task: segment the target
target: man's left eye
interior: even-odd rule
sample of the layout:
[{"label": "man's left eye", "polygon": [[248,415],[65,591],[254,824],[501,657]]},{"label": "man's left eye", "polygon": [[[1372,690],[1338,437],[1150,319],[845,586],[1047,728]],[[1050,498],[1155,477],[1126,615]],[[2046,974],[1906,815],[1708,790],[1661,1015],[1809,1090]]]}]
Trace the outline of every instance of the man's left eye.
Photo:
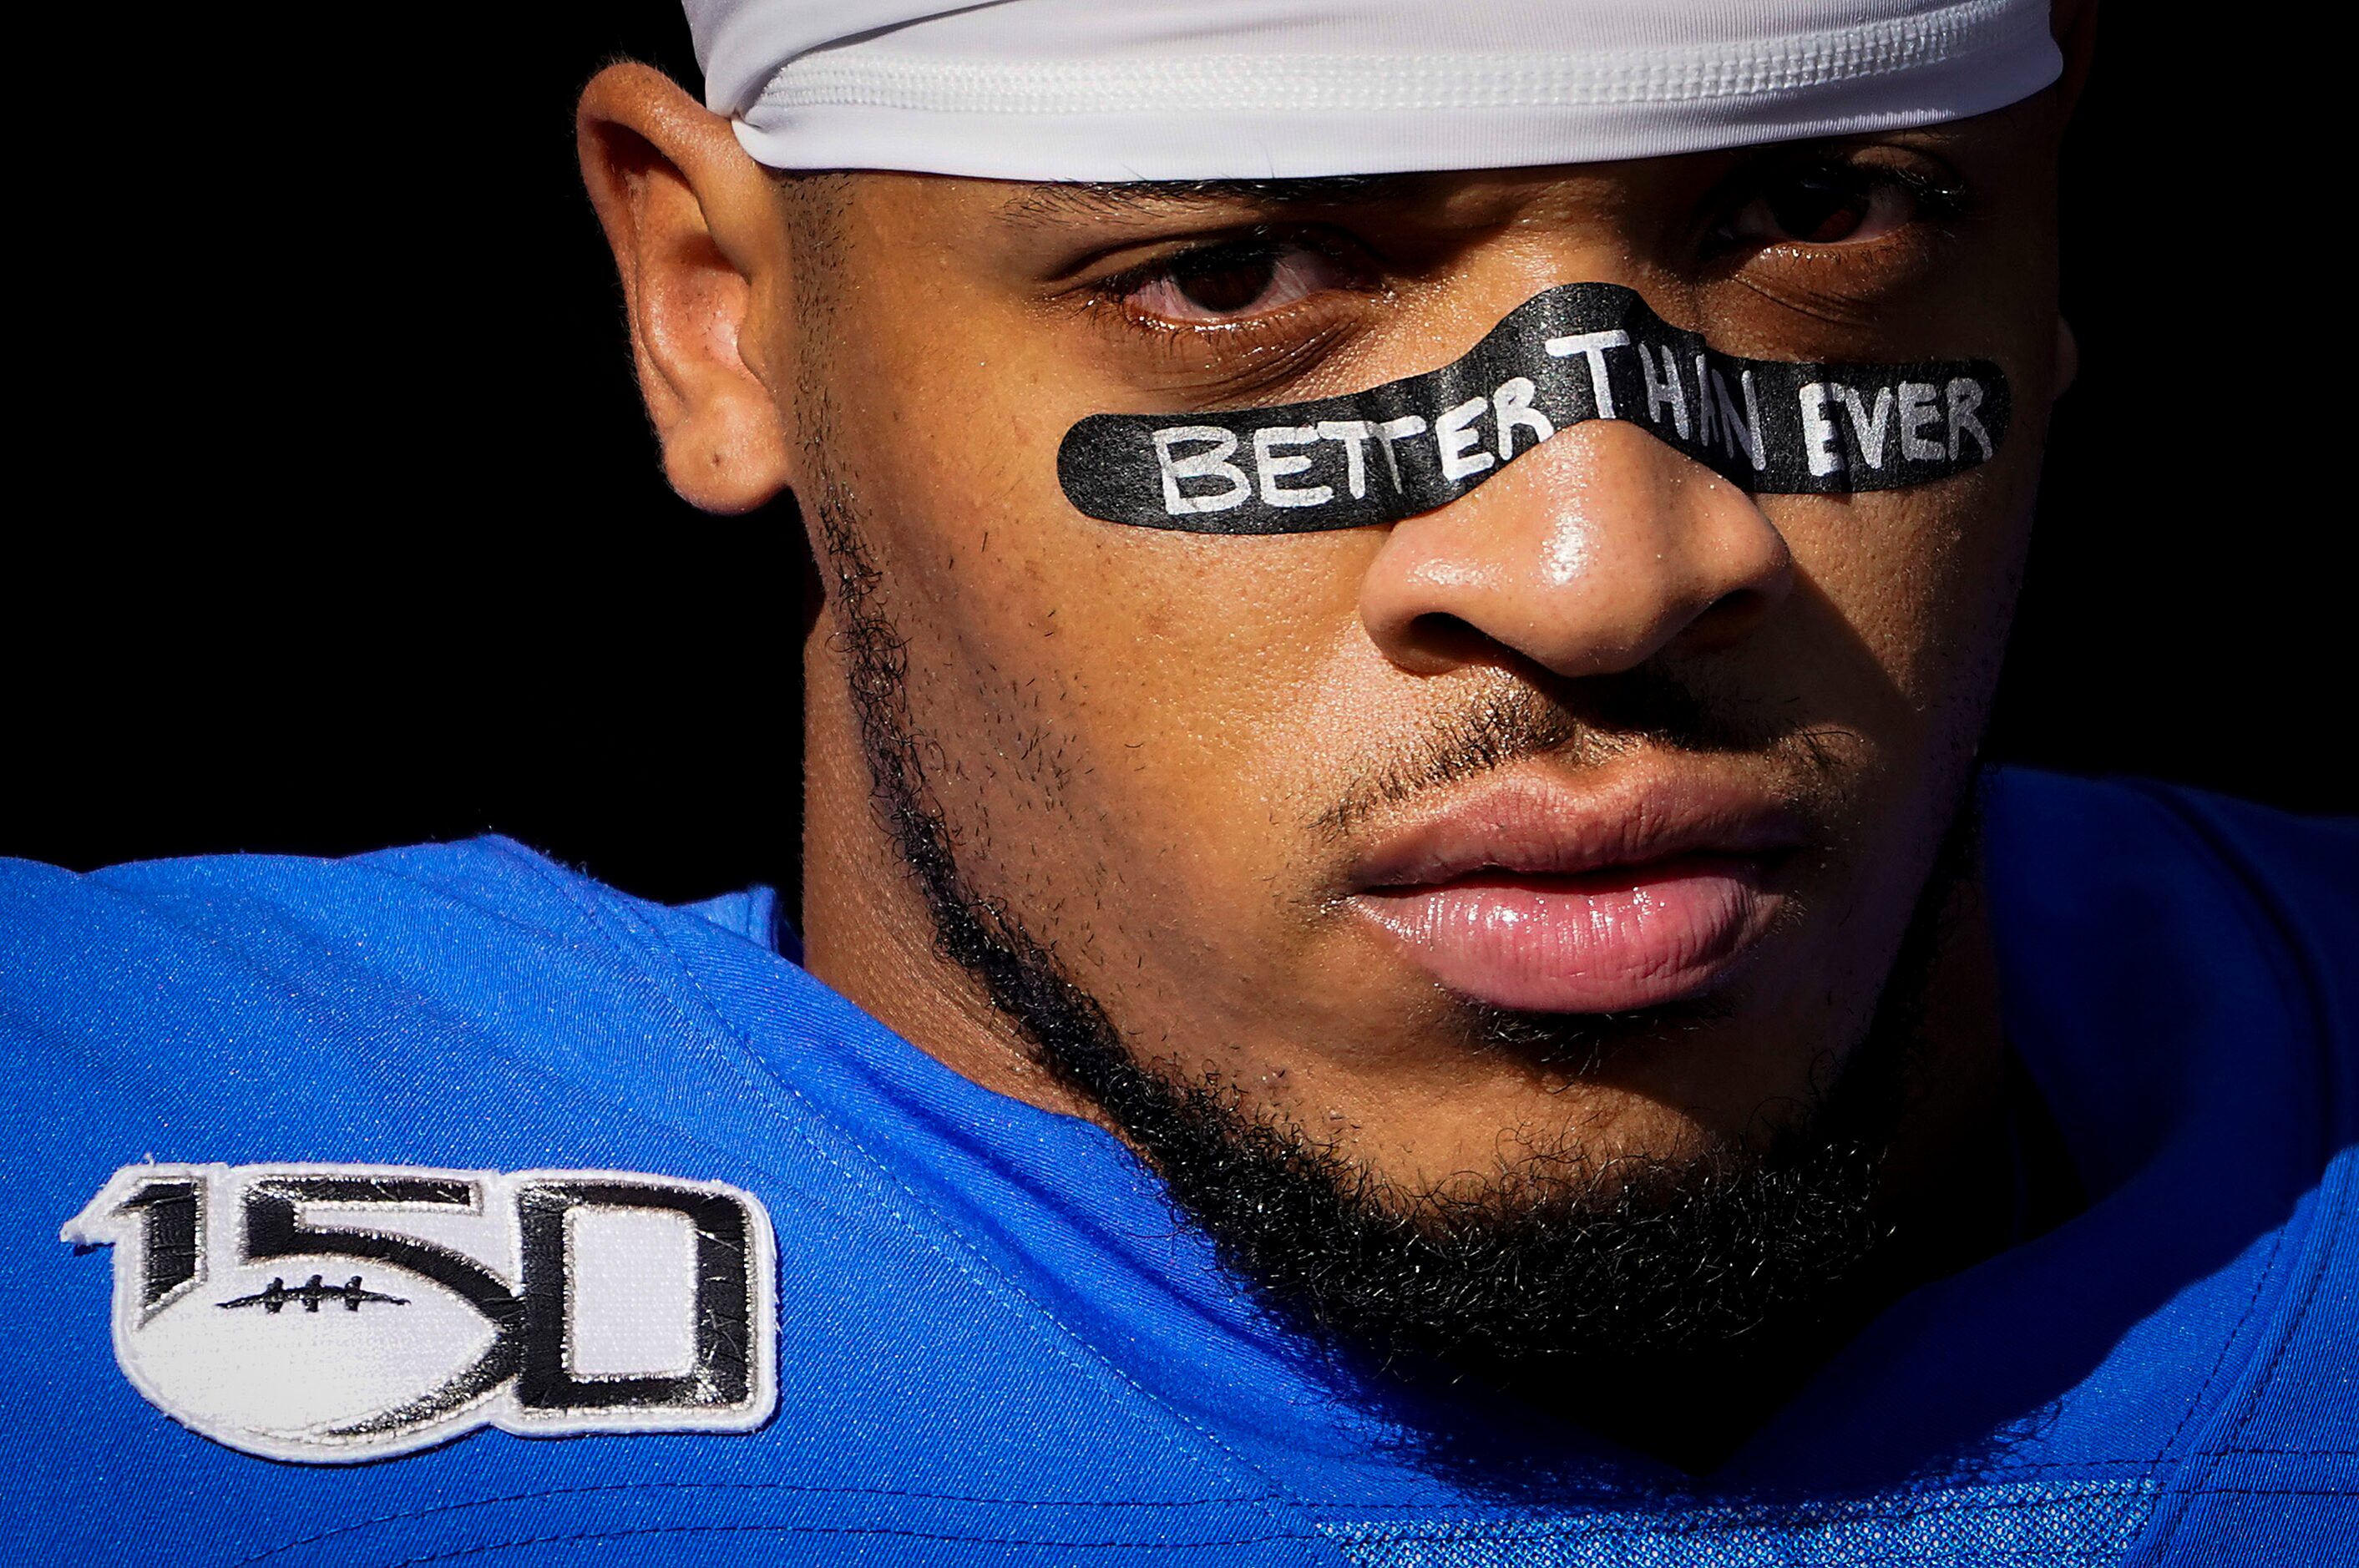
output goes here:
[{"label": "man's left eye", "polygon": [[1134,282],[1122,295],[1124,305],[1137,314],[1169,323],[1194,326],[1223,323],[1267,315],[1329,289],[1348,287],[1355,280],[1336,258],[1302,243],[1257,238],[1245,242],[1219,245],[1180,256]]},{"label": "man's left eye", "polygon": [[1909,182],[1886,170],[1822,167],[1777,175],[1730,217],[1720,231],[1726,240],[1749,245],[1830,245],[1862,244],[1880,238],[1907,225],[1919,215],[1921,195]]}]

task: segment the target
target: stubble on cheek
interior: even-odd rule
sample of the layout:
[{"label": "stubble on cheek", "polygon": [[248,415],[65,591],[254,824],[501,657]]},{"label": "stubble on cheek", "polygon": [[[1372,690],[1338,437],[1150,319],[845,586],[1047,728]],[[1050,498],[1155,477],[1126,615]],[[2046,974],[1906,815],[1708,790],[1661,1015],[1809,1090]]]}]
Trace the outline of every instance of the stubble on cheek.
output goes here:
[{"label": "stubble on cheek", "polygon": [[1169,1003],[1122,1005],[1153,973],[1140,954],[1172,947],[1169,931],[1142,931],[1171,900],[1156,877],[1157,863],[1187,855],[1186,835],[1150,819],[1157,792],[1135,718],[1134,680],[1103,652],[1103,624],[1121,607],[1092,602],[1103,542],[1059,554],[1038,541],[1057,530],[1007,500],[939,516],[929,503],[957,487],[888,472],[875,480],[860,452],[835,446],[822,460],[831,528],[856,552],[865,581],[856,607],[836,606],[866,618],[865,637],[892,645],[899,672],[891,695],[904,775],[920,782],[967,894],[1006,913],[1094,994],[1102,992],[1124,1017],[1170,1015]]}]

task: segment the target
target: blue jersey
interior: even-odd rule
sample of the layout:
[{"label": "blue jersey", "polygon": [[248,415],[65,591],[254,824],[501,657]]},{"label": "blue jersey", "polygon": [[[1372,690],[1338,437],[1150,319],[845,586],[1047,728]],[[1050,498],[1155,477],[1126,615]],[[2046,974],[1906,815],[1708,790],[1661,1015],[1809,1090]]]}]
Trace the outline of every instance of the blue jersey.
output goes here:
[{"label": "blue jersey", "polygon": [[2359,834],[2166,788],[2004,775],[1994,787],[1986,845],[2010,1038],[2055,1115],[2092,1203],[2062,1226],[1900,1301],[1722,1468],[1698,1480],[1613,1448],[1531,1410],[1470,1392],[1406,1392],[1293,1338],[1262,1313],[1122,1146],[1094,1127],[984,1092],[865,1016],[779,953],[764,893],[670,909],[622,895],[498,838],[326,862],[242,855],[130,866],[85,876],[0,861],[0,1044],[7,1066],[0,1240],[5,1527],[42,1563],[168,1563],[173,1567],[830,1563],[1552,1564],[2359,1563]]}]

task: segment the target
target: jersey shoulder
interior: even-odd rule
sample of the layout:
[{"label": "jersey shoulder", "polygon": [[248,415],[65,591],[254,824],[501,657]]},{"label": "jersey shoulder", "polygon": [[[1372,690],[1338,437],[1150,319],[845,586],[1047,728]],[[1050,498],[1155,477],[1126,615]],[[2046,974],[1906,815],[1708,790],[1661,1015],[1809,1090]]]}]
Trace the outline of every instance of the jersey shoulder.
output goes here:
[{"label": "jersey shoulder", "polygon": [[[0,1520],[83,1561],[111,1561],[136,1533],[169,1536],[182,1563],[575,1561],[585,1545],[663,1552],[666,1562],[897,1560],[1071,1561],[1078,1542],[1159,1561],[1300,1562],[1308,1528],[1263,1504],[1266,1488],[1043,1308],[1060,1281],[1025,1253],[1061,1242],[978,1142],[983,1097],[766,947],[759,898],[670,910],[601,887],[515,844],[495,839],[326,862],[245,856],[138,865],[82,876],[17,863],[0,866],[0,1053],[12,1165],[0,1187],[0,1299],[41,1304],[23,1331],[0,1334],[0,1438],[19,1480]],[[1093,1128],[1038,1128],[1060,1150]]]},{"label": "jersey shoulder", "polygon": [[495,1088],[531,1114],[527,1085],[555,1077],[590,1088],[602,1077],[595,1043],[647,1020],[656,998],[626,937],[636,914],[629,901],[505,840],[489,839],[332,861],[243,855],[139,864],[81,875],[21,862],[0,863],[0,1047],[28,1094],[13,1107],[45,1147],[64,1150],[78,1126],[104,1125],[111,1147],[161,1148],[193,1117],[312,1144],[329,1133],[355,1152],[419,1136],[421,1120],[476,1116]]},{"label": "jersey shoulder", "polygon": [[[2310,1179],[2332,1153],[2359,1138],[2359,819],[2302,816],[2195,789],[2141,779],[2085,779],[2006,769],[1995,775],[1987,799],[1985,853],[2007,985],[2022,998],[2009,1022],[2022,1033],[2106,1042],[2110,1056],[2135,1056],[2125,1081],[2119,1060],[2104,1062],[2108,1085],[2087,1084],[2091,1096],[2159,1094],[2133,1081],[2149,1068],[2180,1073],[2233,1037],[2242,1062],[2212,1063],[2251,1094],[2291,1097],[2316,1110],[2316,1137],[2299,1139]],[[2111,1118],[2122,1128],[2167,1123],[2170,1107],[2157,1104]],[[2184,1041],[2180,1051],[2131,1051],[2137,1039]],[[2125,1168],[2142,1151],[2125,1149],[2107,1158]],[[2060,1062],[2074,1050],[2041,1052]]]},{"label": "jersey shoulder", "polygon": [[2302,816],[2162,783],[2002,773],[1992,789],[1986,849],[2013,1039],[2060,1119],[2094,1203],[2087,1214],[2023,1251],[2019,1345],[2067,1344],[2079,1305],[2109,1343],[2096,1372],[2044,1413],[2035,1447],[2050,1465],[2066,1450],[2086,1475],[2136,1474],[2154,1499],[2142,1538],[2157,1562],[2244,1563],[2257,1543],[2297,1561],[2307,1544],[2359,1532],[2359,822]]}]

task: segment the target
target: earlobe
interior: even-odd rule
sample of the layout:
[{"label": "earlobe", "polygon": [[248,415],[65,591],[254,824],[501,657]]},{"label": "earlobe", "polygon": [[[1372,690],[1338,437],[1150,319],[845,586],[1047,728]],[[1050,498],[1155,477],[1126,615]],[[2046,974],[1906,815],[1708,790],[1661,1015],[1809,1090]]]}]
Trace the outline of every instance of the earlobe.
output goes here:
[{"label": "earlobe", "polygon": [[2093,57],[2099,0],[2060,0],[2051,12],[2050,27],[2063,58],[2063,69],[2056,89],[2065,115],[2069,116],[2086,85]]},{"label": "earlobe", "polygon": [[760,506],[790,485],[793,445],[767,365],[784,359],[771,336],[785,328],[774,303],[786,298],[787,234],[769,180],[737,144],[730,126],[652,68],[626,63],[606,69],[586,87],[577,111],[577,143],[584,181],[618,266],[634,360],[647,407],[663,448],[666,474],[681,497],[707,511],[735,514]]}]

